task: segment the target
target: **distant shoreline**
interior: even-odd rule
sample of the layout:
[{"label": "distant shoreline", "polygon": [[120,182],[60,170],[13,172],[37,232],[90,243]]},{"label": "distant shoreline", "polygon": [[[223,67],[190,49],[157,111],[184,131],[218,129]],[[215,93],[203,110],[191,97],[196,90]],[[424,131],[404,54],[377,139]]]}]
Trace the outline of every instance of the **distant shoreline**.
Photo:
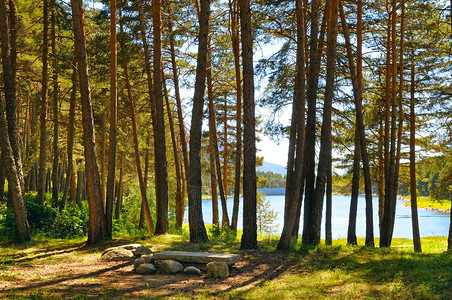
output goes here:
[{"label": "distant shoreline", "polygon": [[[444,209],[436,207],[430,206],[419,205],[418,203],[418,208],[423,209],[430,211],[432,211],[444,213],[448,214],[450,213],[450,209]],[[403,204],[406,205],[404,206],[410,207],[411,205],[410,199],[404,196],[400,196],[399,194],[398,198],[403,201],[408,203]],[[447,201],[449,200],[444,200]]]}]

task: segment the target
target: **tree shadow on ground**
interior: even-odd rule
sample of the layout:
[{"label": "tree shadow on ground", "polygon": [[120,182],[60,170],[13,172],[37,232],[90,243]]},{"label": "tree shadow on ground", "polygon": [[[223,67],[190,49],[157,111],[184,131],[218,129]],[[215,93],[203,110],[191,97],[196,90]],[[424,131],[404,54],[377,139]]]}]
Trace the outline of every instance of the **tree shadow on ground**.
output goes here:
[{"label": "tree shadow on ground", "polygon": [[[178,296],[195,297],[205,294],[215,297],[220,297],[224,293],[236,290],[247,290],[265,281],[272,280],[294,266],[296,262],[288,260],[285,254],[261,250],[263,251],[239,251],[242,255],[242,260],[231,268],[230,277],[226,278],[209,278],[205,275],[197,276],[183,274],[165,275],[167,274],[140,275],[134,272],[131,262],[97,262],[96,270],[89,271],[82,269],[78,271],[74,270],[60,275],[56,278],[50,278],[44,277],[33,280],[22,286],[15,285],[8,289],[0,290],[0,296],[27,296],[32,295],[39,291],[43,296],[68,297],[82,296],[87,297],[144,297],[165,297]],[[181,241],[170,245],[170,250],[192,250],[207,247],[207,245],[193,245]],[[90,246],[88,251],[100,251],[109,246],[124,243],[116,242],[112,244],[97,246]],[[83,247],[75,251],[85,251],[88,249]],[[184,243],[186,247],[182,247]]]}]

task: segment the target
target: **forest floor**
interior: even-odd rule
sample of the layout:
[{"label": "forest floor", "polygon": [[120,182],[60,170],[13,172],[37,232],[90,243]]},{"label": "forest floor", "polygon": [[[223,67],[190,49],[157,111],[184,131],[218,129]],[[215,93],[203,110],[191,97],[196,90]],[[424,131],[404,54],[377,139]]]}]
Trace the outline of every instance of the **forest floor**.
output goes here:
[{"label": "forest floor", "polygon": [[[447,238],[423,238],[424,254],[413,253],[409,240],[395,240],[391,249],[375,249],[345,246],[345,240],[338,240],[330,247],[322,246],[311,248],[299,247],[290,252],[274,251],[275,241],[261,241],[259,251],[238,251],[239,243],[212,242],[193,245],[185,237],[177,235],[166,235],[143,240],[131,239],[118,239],[96,246],[85,246],[82,240],[38,240],[26,245],[18,245],[7,243],[0,243],[0,298],[22,298],[26,299],[65,298],[83,299],[94,298],[159,298],[182,299],[188,298],[205,299],[272,299],[339,298],[343,299],[370,298],[423,299],[452,299],[452,253],[446,252]],[[183,274],[169,275],[160,274],[140,275],[134,272],[130,262],[104,262],[99,259],[102,252],[107,247],[137,242],[149,247],[155,252],[165,250],[201,251],[206,252],[241,253],[242,260],[234,265],[228,278],[218,279]]]}]

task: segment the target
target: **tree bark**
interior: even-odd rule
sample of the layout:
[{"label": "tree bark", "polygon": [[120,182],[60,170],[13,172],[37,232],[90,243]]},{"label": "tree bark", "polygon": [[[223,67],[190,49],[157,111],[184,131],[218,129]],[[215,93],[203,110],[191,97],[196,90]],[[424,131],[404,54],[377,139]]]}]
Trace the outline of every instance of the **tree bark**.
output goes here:
[{"label": "tree bark", "polygon": [[115,176],[116,160],[117,132],[117,50],[116,27],[116,0],[110,0],[110,116],[109,139],[108,162],[107,187],[106,190],[105,210],[108,235],[108,239],[112,239],[112,224],[113,216]]},{"label": "tree bark", "polygon": [[304,12],[302,0],[295,0],[296,9],[297,33],[297,66],[296,80],[294,88],[294,98],[292,110],[292,116],[290,132],[287,169],[285,206],[284,219],[284,226],[277,249],[288,251],[292,237],[296,241],[297,237],[293,235],[294,229],[299,211],[298,207],[301,207],[302,193],[304,182],[302,181],[303,175],[303,167],[305,116],[305,75],[306,71],[305,64],[305,39]]},{"label": "tree bark", "polygon": [[190,242],[194,243],[208,241],[206,230],[204,224],[202,212],[201,189],[202,189],[200,153],[201,143],[201,131],[207,68],[208,45],[208,41],[210,10],[210,0],[200,0],[199,26],[198,45],[198,55],[196,73],[195,88],[193,100],[192,118],[190,131],[189,158],[190,162],[188,187],[189,209]]},{"label": "tree bark", "polygon": [[311,225],[311,229],[310,234],[307,238],[309,244],[320,244],[321,221],[322,217],[323,201],[325,193],[325,188],[329,170],[329,158],[331,155],[331,133],[332,127],[331,123],[332,105],[334,94],[334,85],[336,66],[337,26],[338,0],[332,0],[328,8],[329,12],[327,36],[328,43],[326,84],[321,133],[320,142],[320,149],[318,167],[315,188],[315,199],[312,204]]},{"label": "tree bark", "polygon": [[45,200],[46,174],[47,150],[47,135],[46,126],[47,106],[48,84],[48,8],[48,4],[49,0],[43,0],[43,29],[42,52],[42,75],[41,100],[40,123],[40,145],[39,166],[38,193],[38,199],[39,203],[43,204]]},{"label": "tree bark", "polygon": [[410,199],[412,226],[414,252],[422,252],[421,242],[419,228],[419,222],[417,206],[417,193],[416,170],[416,158],[415,151],[416,141],[415,134],[416,130],[415,107],[415,65],[414,58],[412,58],[411,65],[411,73],[410,96],[410,195],[411,199]]},{"label": "tree bark", "polygon": [[75,45],[78,61],[79,84],[80,88],[82,104],[83,129],[84,133],[85,163],[87,195],[89,206],[89,217],[88,244],[92,244],[108,238],[103,202],[96,149],[94,122],[89,82],[88,67],[86,52],[86,45],[84,25],[84,14],[81,0],[71,0]]},{"label": "tree bark", "polygon": [[[222,177],[221,168],[219,153],[217,135],[217,129],[216,124],[215,113],[216,109],[213,100],[213,88],[211,72],[210,49],[208,51],[207,72],[206,76],[209,106],[209,138],[212,137],[213,153],[215,157],[214,161],[216,170],[215,171],[222,208],[222,226],[229,226],[229,220],[227,208],[227,202],[224,184],[224,178]],[[210,44],[210,41],[207,42]]]},{"label": "tree bark", "polygon": [[130,82],[128,72],[128,67],[124,65],[123,67],[126,83],[127,91],[130,113],[132,124],[132,133],[134,141],[134,146],[136,162],[137,171],[139,179],[140,191],[142,199],[142,207],[146,218],[147,226],[149,233],[154,233],[154,229],[153,222],[147,198],[146,187],[145,181],[143,177],[143,173],[142,171],[138,140],[137,132],[137,128],[135,116],[135,112],[131,90]]},{"label": "tree bark", "polygon": [[[182,154],[183,158],[185,174],[184,186],[186,186],[189,177],[188,173],[189,167],[189,161],[187,144],[183,114],[181,101],[180,94],[178,74],[175,54],[174,41],[172,26],[171,22],[169,22],[169,31],[171,34],[169,40],[170,45],[171,61],[172,70],[175,93],[175,97],[177,109],[177,113],[179,124],[179,131],[182,150]],[[182,194],[182,201],[181,205],[185,210],[185,187]],[[182,223],[179,225],[182,226]],[[182,211],[182,215],[184,214]]]},{"label": "tree bark", "polygon": [[121,206],[122,202],[122,196],[123,182],[123,178],[124,158],[124,154],[121,154],[120,159],[120,171],[117,190],[118,190],[116,203],[115,214],[115,219],[118,220],[120,219]]},{"label": "tree bark", "polygon": [[[8,182],[8,188],[15,216],[15,240],[19,242],[29,241],[31,239],[23,195],[23,183],[24,183],[19,149],[16,113],[16,107],[17,103],[16,99],[15,80],[15,66],[12,51],[10,45],[6,1],[0,1],[0,28],[1,52],[3,71],[3,77],[4,91],[6,106],[6,119],[2,100],[0,99],[0,136],[2,141],[0,146],[3,164],[6,171],[6,175]],[[9,18],[15,18],[15,14],[11,14]],[[12,27],[12,32],[16,29]]]},{"label": "tree bark", "polygon": [[[5,34],[2,37],[2,54],[4,67],[3,71],[4,85],[5,87],[4,92],[6,103],[5,107],[7,127],[10,144],[12,149],[18,175],[22,189],[24,186],[24,180],[20,147],[18,123],[16,112],[17,112],[16,82],[17,56],[17,48],[16,42],[17,38],[16,21],[16,9],[14,1],[10,0],[9,3],[9,15],[7,15],[6,8],[6,0],[5,3],[5,11],[1,19],[5,21],[1,25],[4,29]],[[7,34],[9,31],[10,35]]]},{"label": "tree bark", "polygon": [[234,58],[236,90],[236,142],[234,186],[234,196],[233,211],[231,225],[232,230],[236,231],[237,229],[239,206],[240,201],[241,173],[242,151],[242,93],[240,67],[240,54],[239,21],[239,14],[237,0],[233,0],[231,4],[229,0],[230,10],[232,41],[232,46]]},{"label": "tree bark", "polygon": [[153,51],[154,65],[154,76],[155,110],[154,137],[155,153],[154,157],[155,161],[155,180],[157,217],[155,229],[155,234],[165,234],[169,232],[168,215],[168,193],[167,170],[166,147],[165,131],[162,80],[162,61],[161,19],[161,0],[152,0],[153,27],[154,39]]},{"label": "tree bark", "polygon": [[306,245],[315,244],[315,234],[313,231],[313,221],[311,217],[313,209],[315,198],[315,140],[316,107],[320,61],[318,45],[319,7],[319,0],[313,0],[311,4],[311,32],[310,49],[309,53],[310,59],[307,94],[307,103],[308,109],[305,138],[305,174],[306,178],[305,187],[305,196],[302,243]]},{"label": "tree bark", "polygon": [[358,200],[359,193],[360,173],[360,153],[359,132],[358,127],[355,119],[355,128],[354,147],[352,183],[352,187],[350,204],[349,217],[348,229],[347,234],[347,243],[350,245],[357,245],[356,227],[356,223]]},{"label": "tree bark", "polygon": [[183,205],[182,196],[182,177],[180,168],[181,168],[180,164],[179,151],[177,146],[176,135],[175,131],[173,118],[172,113],[172,109],[170,105],[165,79],[162,73],[163,83],[163,87],[164,95],[166,102],[168,120],[170,127],[171,139],[175,165],[176,177],[176,183],[175,204],[176,226],[180,227],[183,221],[183,209],[182,203]]},{"label": "tree bark", "polygon": [[357,128],[359,132],[360,152],[363,165],[363,170],[365,185],[366,213],[366,238],[365,242],[366,246],[374,247],[373,219],[372,196],[372,186],[370,173],[369,160],[367,150],[365,134],[365,130],[363,116],[362,100],[360,91],[360,87],[352,54],[350,39],[344,11],[342,1],[339,0],[339,4],[341,21],[344,33],[344,38],[346,43],[347,55],[352,82],[354,99],[356,112],[356,118]]},{"label": "tree bark", "polygon": [[52,103],[53,115],[53,154],[52,177],[52,203],[54,207],[58,207],[59,187],[59,157],[58,136],[59,132],[58,101],[58,94],[59,90],[58,81],[58,59],[56,49],[56,20],[55,11],[57,8],[57,3],[53,1],[52,5],[51,22],[52,22],[51,35],[51,46],[52,50],[53,74],[53,95]]},{"label": "tree bark", "polygon": [[[388,166],[385,165],[386,172],[385,175],[385,187],[384,210],[380,231],[380,247],[390,247],[392,240],[392,236],[395,217],[396,198],[394,196],[395,190],[397,186],[395,174],[396,172],[396,127],[396,98],[397,86],[396,81],[397,77],[396,38],[396,16],[397,8],[396,6],[397,0],[392,0],[391,11],[391,33],[390,44],[388,41],[388,55],[390,54],[392,59],[391,64],[387,66],[389,70],[387,73],[391,78],[391,89],[386,92],[391,93],[386,97],[390,100],[386,104],[386,133],[388,133],[388,138],[385,136],[387,143],[386,145],[389,151],[388,158],[385,157]],[[389,118],[389,112],[391,109],[391,115]]]},{"label": "tree bark", "polygon": [[[352,191],[350,207],[348,231],[347,239],[347,243],[351,245],[357,245],[356,228],[356,220],[358,200],[359,193],[360,171],[360,162],[361,158],[360,153],[360,140],[358,126],[355,118],[355,133],[354,142],[355,146],[354,153],[353,174],[352,185]],[[357,73],[357,81],[359,92],[360,99],[362,99],[363,94],[362,75],[362,0],[358,0],[357,3]]]},{"label": "tree bark", "polygon": [[256,187],[256,135],[254,91],[253,47],[253,43],[251,23],[251,9],[249,0],[239,0],[242,41],[243,87],[244,121],[244,158],[243,181],[243,233],[241,241],[241,249],[257,249],[257,210]]},{"label": "tree bark", "polygon": [[68,133],[67,144],[67,154],[68,164],[66,176],[66,187],[61,201],[60,210],[61,211],[65,208],[66,201],[68,194],[71,196],[72,201],[74,201],[72,186],[72,173],[74,172],[73,161],[73,154],[75,131],[75,117],[76,95],[77,76],[76,65],[76,61],[74,60],[71,80],[72,82],[72,88],[70,98]]},{"label": "tree bark", "polygon": [[[217,141],[216,136],[217,134],[216,129],[215,112],[215,108],[213,100],[213,95],[211,79],[211,71],[208,65],[207,78],[208,99],[209,113],[209,145],[210,167],[211,188],[212,204],[212,223],[218,225],[219,225],[218,197],[218,189],[217,166],[217,153],[216,148]],[[210,66],[210,58],[208,58],[208,63]]]}]

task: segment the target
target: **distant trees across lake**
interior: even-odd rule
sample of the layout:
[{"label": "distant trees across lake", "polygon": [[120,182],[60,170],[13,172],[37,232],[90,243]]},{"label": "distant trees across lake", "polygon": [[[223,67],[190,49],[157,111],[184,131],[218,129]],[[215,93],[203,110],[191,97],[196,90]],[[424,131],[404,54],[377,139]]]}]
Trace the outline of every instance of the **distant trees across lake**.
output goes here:
[{"label": "distant trees across lake", "polygon": [[258,182],[262,182],[262,184],[257,188],[285,188],[286,186],[286,179],[285,175],[284,177],[280,174],[269,171],[265,172],[261,171],[257,171],[257,177],[263,179],[263,180]]}]

